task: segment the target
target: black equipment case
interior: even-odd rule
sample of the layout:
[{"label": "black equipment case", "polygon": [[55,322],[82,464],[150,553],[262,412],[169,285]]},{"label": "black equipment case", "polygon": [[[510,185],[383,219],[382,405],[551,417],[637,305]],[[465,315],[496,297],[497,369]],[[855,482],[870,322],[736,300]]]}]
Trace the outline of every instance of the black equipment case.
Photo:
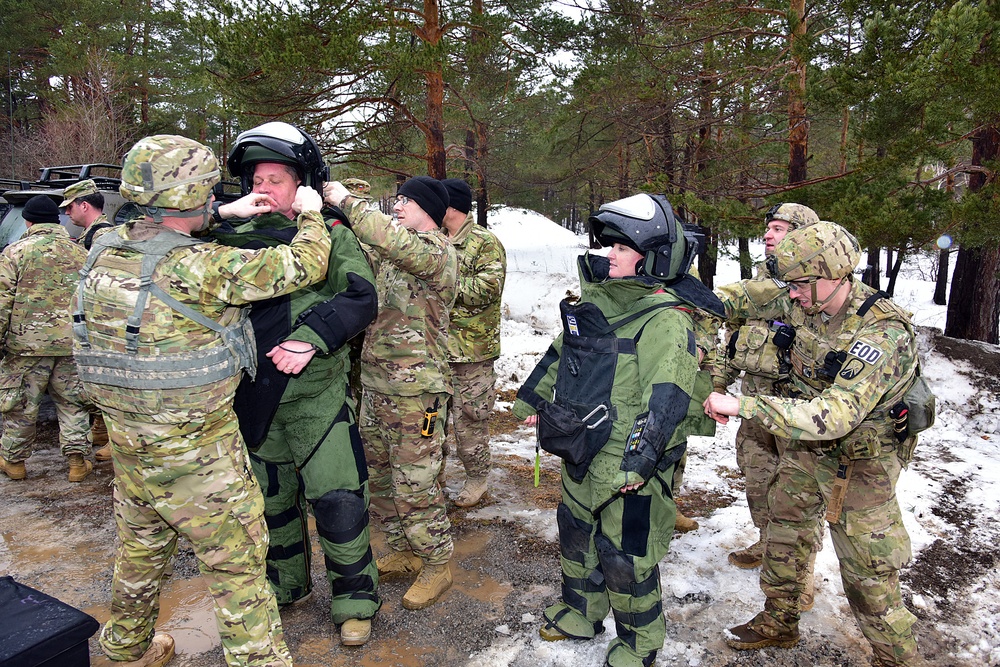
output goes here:
[{"label": "black equipment case", "polygon": [[11,576],[0,577],[0,667],[89,667],[90,663],[88,640],[99,628],[99,624],[93,617],[39,591],[14,581]]}]

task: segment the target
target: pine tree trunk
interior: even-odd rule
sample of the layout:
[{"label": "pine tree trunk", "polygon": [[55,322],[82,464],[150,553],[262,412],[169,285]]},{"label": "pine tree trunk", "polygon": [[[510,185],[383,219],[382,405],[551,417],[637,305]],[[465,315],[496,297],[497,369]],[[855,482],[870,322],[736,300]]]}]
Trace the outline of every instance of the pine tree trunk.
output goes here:
[{"label": "pine tree trunk", "polygon": [[[997,344],[1000,324],[1000,247],[995,244],[979,248],[960,247],[953,276],[945,329],[945,334],[952,337]],[[1000,124],[986,124],[977,129],[971,137],[972,145],[972,165],[977,166],[996,160],[1000,152]],[[986,184],[986,173],[975,172],[969,175],[969,193],[979,193]]]},{"label": "pine tree trunk", "polygon": [[933,301],[936,305],[946,305],[947,301],[947,287],[949,267],[950,250],[944,249],[939,251],[938,271],[936,276],[935,289]]}]

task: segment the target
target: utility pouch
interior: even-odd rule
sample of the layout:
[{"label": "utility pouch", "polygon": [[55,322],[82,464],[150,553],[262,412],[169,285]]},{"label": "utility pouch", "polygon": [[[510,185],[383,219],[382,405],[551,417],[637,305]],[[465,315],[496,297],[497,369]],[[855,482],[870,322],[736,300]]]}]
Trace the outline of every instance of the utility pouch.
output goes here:
[{"label": "utility pouch", "polygon": [[930,428],[934,424],[936,411],[936,399],[925,379],[919,373],[918,368],[918,374],[909,390],[904,394],[903,401],[908,409],[907,420],[907,433],[912,436]]},{"label": "utility pouch", "polygon": [[24,399],[23,384],[23,375],[19,373],[0,372],[0,413],[6,413],[21,405]]},{"label": "utility pouch", "polygon": [[439,398],[435,398],[433,408],[426,409],[423,418],[421,428],[421,437],[431,437],[434,435],[436,423],[440,406]]},{"label": "utility pouch", "polygon": [[773,339],[775,332],[763,324],[749,324],[740,327],[731,337],[727,348],[731,367],[770,379],[778,379],[782,374],[782,369],[780,361],[781,349],[775,345]]},{"label": "utility pouch", "polygon": [[842,457],[839,464],[825,518],[827,522],[834,524],[839,522],[841,512],[853,469],[853,461],[847,460],[846,457]]},{"label": "utility pouch", "polygon": [[857,460],[875,458],[881,454],[882,448],[878,432],[875,428],[868,425],[862,425],[849,434],[841,443],[841,447],[844,457],[852,461]]},{"label": "utility pouch", "polygon": [[580,463],[585,452],[586,424],[578,418],[572,410],[555,403],[546,403],[538,412],[538,441],[542,449],[563,459],[569,463],[576,465]]}]

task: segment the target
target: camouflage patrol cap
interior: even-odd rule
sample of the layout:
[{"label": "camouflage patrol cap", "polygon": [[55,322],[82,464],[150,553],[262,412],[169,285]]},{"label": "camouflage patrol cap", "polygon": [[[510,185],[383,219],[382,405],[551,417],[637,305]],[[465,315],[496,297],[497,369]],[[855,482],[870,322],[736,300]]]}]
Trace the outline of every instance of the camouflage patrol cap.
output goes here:
[{"label": "camouflage patrol cap", "polygon": [[369,182],[358,178],[347,178],[342,183],[344,186],[352,195],[360,197],[366,197],[370,194],[371,186]]},{"label": "camouflage patrol cap", "polygon": [[60,208],[64,208],[78,198],[99,193],[96,184],[92,179],[87,179],[66,187],[63,194],[64,199],[59,205]]},{"label": "camouflage patrol cap", "polygon": [[788,223],[792,229],[800,229],[814,224],[819,222],[819,218],[813,209],[803,205],[795,203],[779,203],[769,209],[765,215],[765,225],[774,220],[784,221]]},{"label": "camouflage patrol cap", "polygon": [[146,206],[180,210],[191,210],[206,204],[213,188],[221,179],[218,160],[209,148],[193,140],[177,135],[154,135],[143,139],[136,143],[124,157],[120,194],[127,200]]},{"label": "camouflage patrol cap", "polygon": [[782,281],[787,282],[808,278],[822,278],[838,280],[850,275],[860,260],[860,246],[854,236],[838,224],[826,221],[819,221],[805,228],[794,230],[788,233],[775,249],[772,262],[772,276]]}]

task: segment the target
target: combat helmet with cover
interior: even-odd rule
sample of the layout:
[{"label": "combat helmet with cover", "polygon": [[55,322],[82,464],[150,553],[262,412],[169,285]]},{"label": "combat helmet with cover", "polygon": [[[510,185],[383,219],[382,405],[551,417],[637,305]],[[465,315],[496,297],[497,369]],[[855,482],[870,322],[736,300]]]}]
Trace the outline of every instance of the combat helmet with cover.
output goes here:
[{"label": "combat helmet with cover", "polygon": [[775,220],[787,222],[791,229],[801,229],[812,225],[820,221],[818,216],[813,209],[798,203],[785,202],[774,205],[765,213],[765,225]]},{"label": "combat helmet with cover", "polygon": [[145,208],[146,214],[158,222],[162,222],[163,210],[169,210],[170,217],[192,217],[203,216],[207,226],[211,213],[210,198],[214,187],[221,179],[218,160],[210,149],[196,141],[177,135],[153,135],[138,141],[125,156],[122,169],[122,181],[119,191],[124,198]]},{"label": "combat helmet with cover", "polygon": [[308,133],[288,123],[273,120],[239,134],[229,155],[227,165],[231,175],[240,180],[242,194],[252,192],[254,167],[260,163],[272,163],[285,164],[294,168],[302,184],[316,189],[322,197],[324,183],[328,180],[329,172],[317,143]]},{"label": "combat helmet with cover", "polygon": [[790,232],[776,247],[773,256],[768,259],[768,267],[772,276],[776,279],[786,283],[799,280],[821,278],[833,280],[839,280],[851,275],[860,260],[860,247],[856,238],[840,225],[826,221],[820,221],[805,228]]}]

